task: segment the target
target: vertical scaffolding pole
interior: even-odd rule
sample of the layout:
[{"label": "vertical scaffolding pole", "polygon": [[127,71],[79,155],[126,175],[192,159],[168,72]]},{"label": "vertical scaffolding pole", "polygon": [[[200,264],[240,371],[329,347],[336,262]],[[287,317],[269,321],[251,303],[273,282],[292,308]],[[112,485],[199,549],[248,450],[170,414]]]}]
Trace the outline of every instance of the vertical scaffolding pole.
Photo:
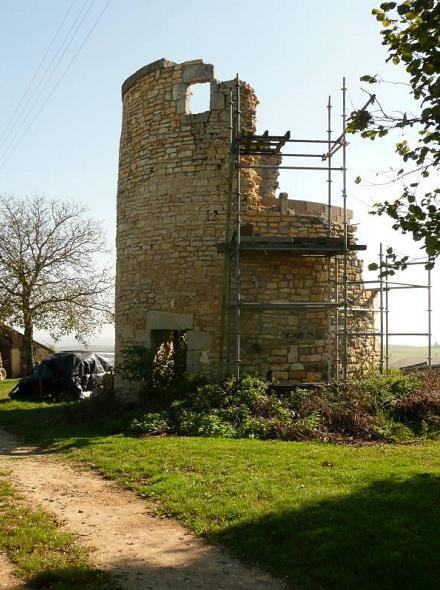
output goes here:
[{"label": "vertical scaffolding pole", "polygon": [[328,207],[327,233],[327,237],[331,237],[331,219],[332,197],[332,187],[331,189],[332,181],[332,167],[331,144],[331,136],[332,132],[331,127],[331,111],[332,107],[331,102],[331,96],[328,97],[327,112],[327,117],[328,127],[327,131],[328,147],[328,156],[327,160],[328,166],[328,172],[327,176],[328,190],[327,189],[328,200],[327,209]]},{"label": "vertical scaffolding pole", "polygon": [[[228,129],[229,135],[229,141],[228,184],[228,190],[226,208],[225,241],[225,248],[223,268],[222,300],[221,307],[221,321],[219,341],[219,361],[218,378],[221,379],[225,376],[225,359],[226,361],[226,374],[229,374],[230,340],[230,323],[229,319],[230,313],[229,305],[230,301],[230,269],[231,255],[229,246],[231,241],[231,221],[233,186],[235,167],[235,163],[233,125],[233,98],[231,89],[229,96],[229,125]],[[225,338],[226,340],[226,355],[225,352]]]},{"label": "vertical scaffolding pole", "polygon": [[[431,269],[428,265],[428,282],[427,286],[428,302],[428,310],[427,308],[428,316],[428,362],[427,364],[430,369],[432,365],[432,318],[431,291],[432,287],[431,278]],[[428,264],[431,262],[431,258],[428,258]]]},{"label": "vertical scaffolding pole", "polygon": [[384,289],[382,269],[383,261],[383,245],[384,244],[380,243],[379,260],[379,275],[380,297],[380,371],[383,372],[384,368]]},{"label": "vertical scaffolding pole", "polygon": [[[327,131],[328,141],[328,149],[329,157],[327,158],[328,162],[328,173],[327,177],[328,189],[328,206],[327,238],[331,238],[331,216],[332,198],[331,155],[331,117],[331,96],[328,97],[327,112],[327,117],[328,127]],[[327,380],[330,381],[332,376],[332,312],[330,307],[327,312],[327,331],[328,335],[327,344]],[[330,256],[327,260],[327,300],[330,301],[332,293],[331,282],[331,259]]]},{"label": "vertical scaffolding pole", "polygon": [[388,255],[385,255],[385,307],[384,311],[385,329],[385,370],[388,371],[389,369],[389,361],[390,357],[389,352],[389,295],[388,272]]},{"label": "vertical scaffolding pole", "polygon": [[347,383],[348,373],[348,228],[347,205],[347,191],[346,146],[346,81],[344,76],[342,91],[342,134],[341,138],[342,144],[342,169],[343,180],[342,195],[343,199],[344,229],[343,233],[344,241],[344,289],[343,293],[344,299],[344,348],[343,377],[344,383]]},{"label": "vertical scaffolding pole", "polygon": [[339,356],[340,352],[339,339],[339,258],[340,257],[336,256],[335,261],[335,272],[336,276],[335,285],[335,303],[337,304],[335,308],[335,332],[336,336],[335,341],[335,373],[336,383],[338,383],[340,374],[340,360]]},{"label": "vertical scaffolding pole", "polygon": [[236,378],[240,379],[241,347],[241,266],[240,255],[241,233],[241,189],[240,166],[240,148],[241,126],[240,97],[240,86],[239,77],[237,73],[235,86],[236,91],[235,118],[235,146],[236,184],[237,215],[236,220],[236,313]]}]

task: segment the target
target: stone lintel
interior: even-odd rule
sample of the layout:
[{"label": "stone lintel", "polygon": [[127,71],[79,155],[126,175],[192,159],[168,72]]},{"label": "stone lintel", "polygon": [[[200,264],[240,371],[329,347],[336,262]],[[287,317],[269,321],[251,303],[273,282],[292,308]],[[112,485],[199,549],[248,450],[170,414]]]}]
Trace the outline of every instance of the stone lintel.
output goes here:
[{"label": "stone lintel", "polygon": [[182,75],[183,82],[190,84],[194,83],[198,83],[209,82],[214,79],[214,66],[210,64],[196,63],[198,64],[183,64]]},{"label": "stone lintel", "polygon": [[192,330],[194,322],[193,318],[193,314],[169,312],[153,310],[149,310],[146,314],[146,326],[147,330]]}]

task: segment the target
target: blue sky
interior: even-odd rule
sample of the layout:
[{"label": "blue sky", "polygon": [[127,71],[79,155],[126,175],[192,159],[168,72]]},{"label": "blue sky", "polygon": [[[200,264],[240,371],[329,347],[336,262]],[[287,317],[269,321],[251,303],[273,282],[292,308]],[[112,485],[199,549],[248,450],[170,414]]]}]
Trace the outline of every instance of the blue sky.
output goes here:
[{"label": "blue sky", "polygon": [[[231,79],[237,72],[254,87],[259,97],[258,127],[282,134],[289,128],[296,137],[321,137],[326,129],[326,105],[329,93],[333,96],[335,131],[339,124],[341,76],[346,75],[348,89],[348,108],[363,105],[366,96],[360,89],[359,77],[366,73],[380,73],[385,79],[404,80],[404,74],[395,67],[385,65],[386,52],[381,43],[379,25],[369,12],[379,3],[368,0],[271,0],[225,0],[218,2],[203,0],[123,0],[113,0],[38,117],[34,117],[106,4],[107,0],[75,0],[55,48],[82,7],[89,12],[54,76],[46,86],[22,129],[32,124],[5,163],[1,166],[15,135],[8,133],[0,145],[0,192],[19,195],[42,193],[54,198],[71,199],[87,204],[94,215],[104,220],[110,243],[114,242],[118,147],[121,121],[120,87],[124,79],[140,67],[162,57],[178,62],[198,58],[215,65],[218,79]],[[0,49],[1,53],[0,136],[19,102],[72,0],[0,0]],[[396,187],[357,186],[352,181],[358,175],[375,182],[383,178],[375,173],[385,170],[394,163],[392,141],[370,143],[354,136],[348,152],[349,206],[354,209],[360,240],[370,246],[365,258],[371,261],[381,239],[397,248],[417,255],[417,246],[390,231],[389,224],[367,215],[371,202],[396,193]],[[426,307],[420,291],[412,295],[400,293],[393,305],[393,330],[419,331],[424,321],[423,311]],[[319,174],[285,174],[281,178],[281,186],[292,197],[322,201],[326,199],[326,179]],[[412,108],[403,86],[382,86],[379,90],[386,107]],[[435,338],[440,339],[440,315],[436,312],[433,325]],[[439,282],[436,269],[433,300],[439,299]],[[408,280],[422,280],[415,272]],[[335,182],[335,204],[339,192]],[[108,328],[103,335],[108,338],[111,332]]]}]

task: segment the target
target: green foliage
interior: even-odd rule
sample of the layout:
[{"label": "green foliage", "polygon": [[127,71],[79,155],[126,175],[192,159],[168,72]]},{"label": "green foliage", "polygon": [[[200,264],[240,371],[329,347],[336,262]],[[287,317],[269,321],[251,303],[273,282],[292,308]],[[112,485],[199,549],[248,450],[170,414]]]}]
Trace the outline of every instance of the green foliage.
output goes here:
[{"label": "green foliage", "polygon": [[396,369],[382,372],[376,371],[371,371],[362,379],[353,381],[350,385],[350,393],[355,396],[363,395],[364,399],[370,402],[375,411],[380,411],[393,405],[396,401],[401,399],[413,392],[420,386],[420,379],[413,373],[404,373]]},{"label": "green foliage", "polygon": [[[407,438],[408,429],[412,427],[413,437],[416,431],[420,432],[420,422],[425,420],[429,432],[435,429],[440,419],[440,403],[435,402],[440,388],[431,384],[431,390],[438,392],[427,396],[421,379],[412,374],[406,374],[393,370],[382,374],[373,370],[361,380],[353,380],[347,387],[334,385],[317,389],[295,389],[287,395],[280,397],[271,392],[266,383],[252,376],[246,376],[241,379],[228,378],[221,384],[210,384],[198,387],[182,399],[173,401],[166,410],[159,413],[153,412],[134,417],[128,429],[128,435],[154,435],[167,433],[189,436],[294,440],[317,439],[328,441],[370,440]],[[410,426],[397,427],[398,422],[409,422]]]},{"label": "green foliage", "polygon": [[185,376],[186,340],[185,335],[180,335],[176,343],[171,339],[161,344],[156,352],[144,346],[136,346],[126,347],[122,352],[122,362],[119,371],[123,377],[141,387],[141,396],[139,401],[147,405],[166,405],[172,400],[184,397],[196,388],[204,380],[197,376]]},{"label": "green foliage", "polygon": [[168,416],[166,412],[149,412],[138,418],[134,418],[129,426],[128,431],[130,434],[137,435],[155,435],[164,434],[169,431],[168,422]]},{"label": "green foliage", "polygon": [[[401,135],[403,130],[416,131],[418,139],[411,145],[407,138],[396,142],[396,153],[402,158],[402,168],[396,173],[395,180],[403,183],[403,191],[398,199],[377,204],[371,214],[388,215],[393,221],[392,228],[410,236],[421,245],[432,260],[426,264],[431,269],[435,260],[440,254],[440,188],[435,188],[421,194],[422,180],[439,169],[440,161],[440,60],[438,48],[440,37],[440,3],[436,0],[406,0],[402,2],[385,2],[371,12],[382,27],[382,44],[388,48],[388,62],[403,65],[409,77],[409,91],[419,106],[419,111],[416,115],[399,114],[397,109],[388,114],[374,96],[378,109],[372,112],[362,109],[354,111],[349,118],[347,130],[352,133],[360,133],[362,137],[374,140],[396,130]],[[385,274],[392,274],[390,270],[405,269],[407,261],[392,253],[387,268],[382,269]],[[360,80],[371,85],[380,81],[377,76],[363,75]]]},{"label": "green foliage", "polygon": [[209,413],[199,413],[186,409],[182,409],[178,416],[176,423],[177,427],[176,429],[178,434],[189,436],[222,437],[230,438],[235,436],[235,429],[231,424],[223,420],[218,410],[213,410]]}]

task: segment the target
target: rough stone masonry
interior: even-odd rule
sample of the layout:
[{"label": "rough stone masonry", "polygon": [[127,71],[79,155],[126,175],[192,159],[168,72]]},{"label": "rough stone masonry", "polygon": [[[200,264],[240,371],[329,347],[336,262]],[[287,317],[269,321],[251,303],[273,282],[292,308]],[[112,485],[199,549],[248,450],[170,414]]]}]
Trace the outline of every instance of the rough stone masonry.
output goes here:
[{"label": "rough stone masonry", "polygon": [[[230,133],[230,104],[235,82],[216,80],[213,66],[196,60],[179,64],[161,59],[142,68],[126,80],[122,86],[123,108],[117,203],[116,362],[120,365],[124,348],[135,345],[156,347],[173,333],[187,333],[187,372],[218,376],[224,266],[224,255],[218,245],[224,243],[228,192]],[[328,314],[326,310],[243,310],[241,315],[242,371],[265,376],[270,368],[274,379],[288,381],[320,381],[327,373]],[[242,232],[257,236],[326,237],[327,208],[324,204],[292,200],[283,192],[276,196],[278,171],[242,170]],[[328,292],[327,265],[336,263],[325,258],[295,256],[271,252],[266,255],[242,254],[242,300],[266,302],[323,301],[335,295]],[[350,312],[350,328],[355,331],[370,331],[374,324],[373,303],[374,293],[354,284],[349,291],[350,305],[372,309],[367,313]],[[351,337],[348,364],[351,375],[364,370],[375,357],[375,338]],[[257,98],[252,87],[241,81],[241,132],[255,133]],[[196,115],[191,113],[191,86],[199,83],[210,83],[210,109]],[[224,371],[232,370],[235,353],[231,313],[225,338]],[[348,262],[349,280],[359,280],[362,276],[362,264],[351,251]],[[332,235],[341,237],[343,230],[341,208],[332,207]],[[349,225],[349,237],[353,240],[354,227]],[[335,345],[334,332],[329,339]]]}]

